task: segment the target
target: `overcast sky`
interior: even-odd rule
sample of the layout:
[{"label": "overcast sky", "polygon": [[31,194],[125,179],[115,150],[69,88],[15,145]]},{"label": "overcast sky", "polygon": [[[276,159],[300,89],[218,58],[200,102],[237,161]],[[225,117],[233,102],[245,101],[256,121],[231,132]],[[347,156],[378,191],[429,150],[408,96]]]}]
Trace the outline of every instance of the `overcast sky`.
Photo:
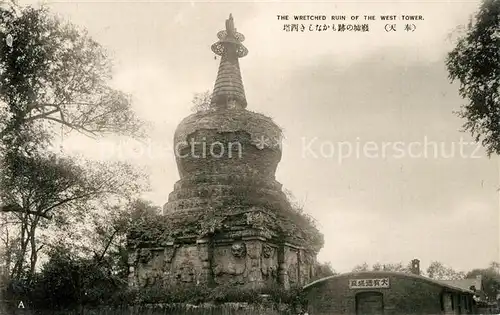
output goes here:
[{"label": "overcast sky", "polygon": [[[460,132],[462,121],[452,113],[464,102],[457,94],[458,86],[449,83],[444,63],[445,55],[454,45],[446,36],[459,25],[465,23],[478,6],[476,1],[365,2],[339,1],[335,3],[303,2],[214,3],[136,2],[59,2],[49,4],[53,11],[88,30],[91,35],[111,52],[115,61],[115,86],[132,94],[137,113],[152,124],[149,150],[122,142],[126,139],[108,138],[98,142],[77,136],[64,138],[64,145],[68,150],[83,153],[92,158],[125,159],[147,168],[154,189],[145,197],[162,206],[179,178],[171,148],[174,130],[181,119],[190,114],[192,94],[212,89],[219,61],[210,50],[218,31],[224,29],[225,20],[232,12],[237,30],[245,35],[249,53],[240,63],[249,109],[271,116],[284,130],[286,138],[276,178],[304,204],[308,212],[318,220],[326,242],[319,256],[321,261],[330,261],[338,272],[350,271],[355,264],[405,262],[419,257],[424,268],[435,259],[464,272],[475,267],[486,267],[490,261],[499,259],[498,157],[487,158],[482,149],[476,150],[469,135]],[[316,32],[290,33],[282,31],[284,22],[276,20],[278,14],[355,15],[376,15],[378,20],[369,22],[369,33]],[[413,32],[404,31],[405,22],[397,21],[396,32],[386,32],[379,15],[423,15]]]}]

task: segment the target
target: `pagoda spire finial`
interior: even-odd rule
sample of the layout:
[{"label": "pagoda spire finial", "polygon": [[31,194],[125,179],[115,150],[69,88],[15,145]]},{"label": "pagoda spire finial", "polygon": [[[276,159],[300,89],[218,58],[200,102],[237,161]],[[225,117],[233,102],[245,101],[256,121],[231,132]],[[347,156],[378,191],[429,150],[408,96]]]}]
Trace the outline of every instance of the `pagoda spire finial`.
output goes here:
[{"label": "pagoda spire finial", "polygon": [[247,104],[239,66],[238,58],[242,58],[248,54],[248,50],[242,43],[245,38],[242,34],[238,33],[235,27],[232,14],[231,13],[225,23],[226,29],[217,33],[219,40],[211,46],[212,51],[217,55],[221,56],[221,60],[212,96],[211,106],[216,109],[231,108],[246,108]]},{"label": "pagoda spire finial", "polygon": [[234,26],[234,21],[231,13],[228,20],[226,20],[226,33],[227,31],[228,35],[233,35],[233,37],[236,30]]}]

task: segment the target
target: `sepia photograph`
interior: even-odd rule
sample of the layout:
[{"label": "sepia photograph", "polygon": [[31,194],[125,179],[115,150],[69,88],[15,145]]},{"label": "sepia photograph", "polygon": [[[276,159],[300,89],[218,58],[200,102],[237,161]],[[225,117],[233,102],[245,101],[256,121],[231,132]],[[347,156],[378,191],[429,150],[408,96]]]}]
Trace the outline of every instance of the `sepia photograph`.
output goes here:
[{"label": "sepia photograph", "polygon": [[175,1],[161,0],[0,0],[0,315],[423,315],[500,314],[500,0],[340,0]]}]

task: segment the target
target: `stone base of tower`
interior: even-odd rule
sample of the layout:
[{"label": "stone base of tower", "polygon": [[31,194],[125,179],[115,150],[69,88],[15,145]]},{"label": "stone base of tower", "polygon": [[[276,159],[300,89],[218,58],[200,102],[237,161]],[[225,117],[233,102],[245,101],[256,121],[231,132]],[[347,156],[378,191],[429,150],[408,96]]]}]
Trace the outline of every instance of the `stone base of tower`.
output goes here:
[{"label": "stone base of tower", "polygon": [[196,240],[186,240],[165,244],[161,247],[138,248],[131,252],[129,258],[130,274],[129,282],[130,286],[146,287],[156,285],[164,285],[171,286],[188,284],[214,286],[232,284],[248,288],[261,288],[279,285],[285,288],[307,284],[314,275],[315,255],[302,248],[286,243],[277,244],[268,241],[263,237],[256,236],[238,237],[228,237],[228,235],[217,235],[213,237]]},{"label": "stone base of tower", "polygon": [[[162,214],[155,217],[144,218],[145,224],[132,231],[129,236],[129,247],[130,285],[144,287],[160,284],[171,286],[186,284],[216,286],[230,284],[251,288],[257,288],[280,285],[285,288],[305,284],[315,275],[316,255],[323,243],[323,237],[311,222],[302,214],[293,209],[281,189],[281,185],[275,179],[249,175],[243,171],[238,172],[234,171],[229,174],[201,174],[197,176],[185,177],[176,183]],[[272,152],[261,152],[261,161],[275,157]],[[222,161],[215,161],[210,168],[221,168],[216,163],[223,165]],[[244,151],[248,154],[253,152],[251,147]]]}]

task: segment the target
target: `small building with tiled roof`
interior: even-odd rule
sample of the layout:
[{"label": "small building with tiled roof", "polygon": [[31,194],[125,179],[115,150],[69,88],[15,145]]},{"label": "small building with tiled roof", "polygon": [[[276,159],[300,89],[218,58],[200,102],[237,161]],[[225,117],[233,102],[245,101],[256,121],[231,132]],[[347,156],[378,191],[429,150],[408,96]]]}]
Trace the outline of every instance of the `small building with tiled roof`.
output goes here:
[{"label": "small building with tiled roof", "polygon": [[353,272],[322,278],[303,287],[305,306],[309,315],[394,315],[441,314],[445,315],[458,314],[478,314],[473,290],[435,280],[419,275],[419,272],[412,273],[381,271],[366,271],[364,272]]}]

